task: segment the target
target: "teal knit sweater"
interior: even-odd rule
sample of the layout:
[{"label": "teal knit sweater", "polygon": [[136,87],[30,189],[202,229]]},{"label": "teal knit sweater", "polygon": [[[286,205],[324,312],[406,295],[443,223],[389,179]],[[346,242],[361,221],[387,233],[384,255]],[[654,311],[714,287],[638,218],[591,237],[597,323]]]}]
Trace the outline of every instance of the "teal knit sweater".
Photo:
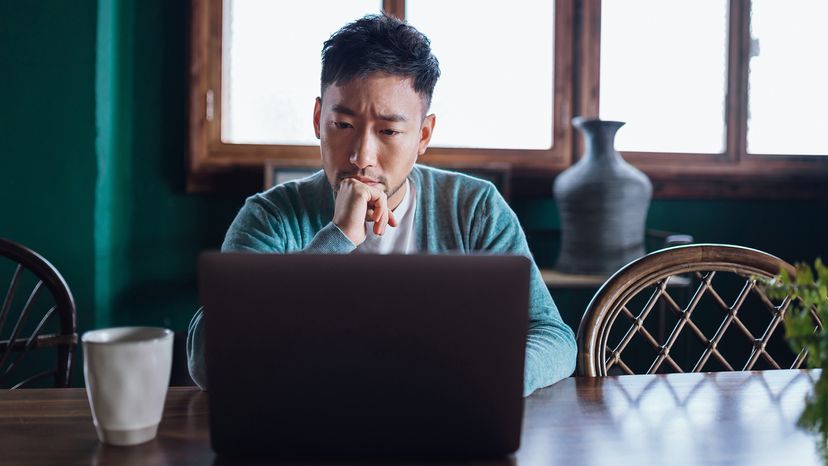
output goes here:
[{"label": "teal knit sweater", "polygon": [[[469,176],[416,164],[408,178],[416,188],[417,197],[414,224],[418,251],[428,253],[484,251],[490,253],[515,254],[531,257],[525,236],[514,213],[492,184]],[[334,196],[325,174],[321,171],[305,179],[289,182],[248,198],[228,230],[222,247],[223,251],[346,253],[352,252],[356,247],[332,221],[334,209]],[[529,325],[525,364],[524,395],[571,375],[575,367],[576,346],[572,330],[563,322],[537,267],[533,262],[530,287]],[[200,387],[205,388],[204,361],[201,331],[201,310],[198,310],[190,323],[187,345],[190,375]]]}]

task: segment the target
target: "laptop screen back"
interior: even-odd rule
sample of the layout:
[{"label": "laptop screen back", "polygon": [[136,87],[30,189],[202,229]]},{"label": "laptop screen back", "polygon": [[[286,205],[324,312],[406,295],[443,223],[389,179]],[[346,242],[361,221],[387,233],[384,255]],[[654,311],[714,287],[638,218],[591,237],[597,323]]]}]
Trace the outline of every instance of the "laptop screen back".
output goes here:
[{"label": "laptop screen back", "polygon": [[204,253],[199,262],[199,289],[204,312],[208,391],[212,445],[221,454],[291,457],[480,457],[504,455],[518,448],[523,405],[522,394],[529,288],[529,260],[521,256],[464,255],[340,255]]}]

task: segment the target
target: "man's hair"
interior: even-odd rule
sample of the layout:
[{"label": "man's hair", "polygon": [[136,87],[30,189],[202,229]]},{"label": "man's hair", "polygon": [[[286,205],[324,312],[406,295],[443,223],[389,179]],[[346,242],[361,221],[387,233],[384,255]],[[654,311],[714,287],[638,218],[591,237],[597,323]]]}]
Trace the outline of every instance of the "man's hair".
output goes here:
[{"label": "man's hair", "polygon": [[440,74],[438,59],[431,53],[430,41],[426,36],[405,22],[385,14],[369,15],[348,24],[333,34],[323,45],[322,56],[321,89],[322,94],[330,84],[342,85],[357,77],[364,77],[371,73],[378,72],[399,76],[412,78],[414,90],[422,96],[425,104],[424,111],[429,108],[434,88]]}]

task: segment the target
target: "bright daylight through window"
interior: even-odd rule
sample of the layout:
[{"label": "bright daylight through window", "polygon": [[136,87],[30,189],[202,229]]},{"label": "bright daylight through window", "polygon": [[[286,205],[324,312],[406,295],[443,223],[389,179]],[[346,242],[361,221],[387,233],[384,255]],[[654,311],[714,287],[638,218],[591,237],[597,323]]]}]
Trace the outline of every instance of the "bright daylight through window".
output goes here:
[{"label": "bright daylight through window", "polygon": [[828,29],[824,26],[828,15],[828,0],[799,0],[795,2],[781,2],[777,0],[753,0],[752,5],[751,28],[752,38],[749,90],[749,110],[747,148],[749,153],[768,154],[828,155],[828,52],[824,49],[828,43]]},{"label": "bright daylight through window", "polygon": [[627,123],[618,134],[616,146],[621,151],[654,152],[719,153],[725,150],[725,104],[727,84],[728,0],[685,1],[643,0],[603,0],[601,14],[600,116],[604,119],[623,121]]},{"label": "bright daylight through window", "polygon": [[[442,76],[436,88],[431,111],[439,117],[432,147],[457,147],[547,149],[552,146],[552,89],[554,49],[554,3],[546,0],[515,0],[509,3],[480,4],[472,0],[411,0],[406,3],[406,18],[431,39],[435,56],[440,60]],[[345,23],[369,13],[379,13],[382,4],[376,0],[351,0],[331,3],[322,8],[313,2],[293,2],[287,15],[283,3],[264,0],[231,0],[225,2],[224,40],[222,141],[231,143],[316,145],[309,119],[315,98],[319,94],[320,52],[324,40]],[[461,35],[456,33],[456,23],[445,19],[462,17],[476,9],[475,20],[466,24],[467,30]],[[502,21],[521,11],[534,11],[531,16],[521,15],[520,21]],[[301,17],[313,17],[314,21],[296,21]],[[496,23],[499,34],[489,34]],[[527,44],[534,44],[530,54],[527,50]]]},{"label": "bright daylight through window", "polygon": [[[315,2],[291,2],[287,13],[284,2],[267,0],[225,0],[224,5],[222,104],[224,114],[222,120],[222,140],[229,143],[248,144],[282,144],[313,145],[317,143],[311,122],[314,100],[320,93],[321,53],[322,43],[345,23],[369,13],[376,13],[381,5],[378,0],[352,0],[328,2],[323,9]],[[310,22],[299,18],[314,18]]]},{"label": "bright daylight through window", "polygon": [[[554,68],[554,3],[546,0],[516,0],[483,4],[474,0],[409,0],[406,4],[406,18],[431,39],[435,56],[440,60],[442,75],[435,89],[432,110],[438,118],[432,145],[443,147],[462,147],[532,149],[549,149],[552,145],[552,87]],[[474,9],[475,18],[464,25],[464,34],[457,34],[457,22],[446,19],[467,17]],[[531,11],[531,15],[519,13]]]}]

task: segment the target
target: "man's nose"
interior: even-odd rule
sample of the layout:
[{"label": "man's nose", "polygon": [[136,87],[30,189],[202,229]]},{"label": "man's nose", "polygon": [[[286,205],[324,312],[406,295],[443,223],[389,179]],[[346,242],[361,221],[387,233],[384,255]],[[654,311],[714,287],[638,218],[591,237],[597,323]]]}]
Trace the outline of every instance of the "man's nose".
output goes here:
[{"label": "man's nose", "polygon": [[377,159],[378,145],[375,137],[367,131],[366,134],[364,134],[355,141],[355,145],[352,153],[350,157],[350,162],[361,169],[364,168],[376,165]]}]

